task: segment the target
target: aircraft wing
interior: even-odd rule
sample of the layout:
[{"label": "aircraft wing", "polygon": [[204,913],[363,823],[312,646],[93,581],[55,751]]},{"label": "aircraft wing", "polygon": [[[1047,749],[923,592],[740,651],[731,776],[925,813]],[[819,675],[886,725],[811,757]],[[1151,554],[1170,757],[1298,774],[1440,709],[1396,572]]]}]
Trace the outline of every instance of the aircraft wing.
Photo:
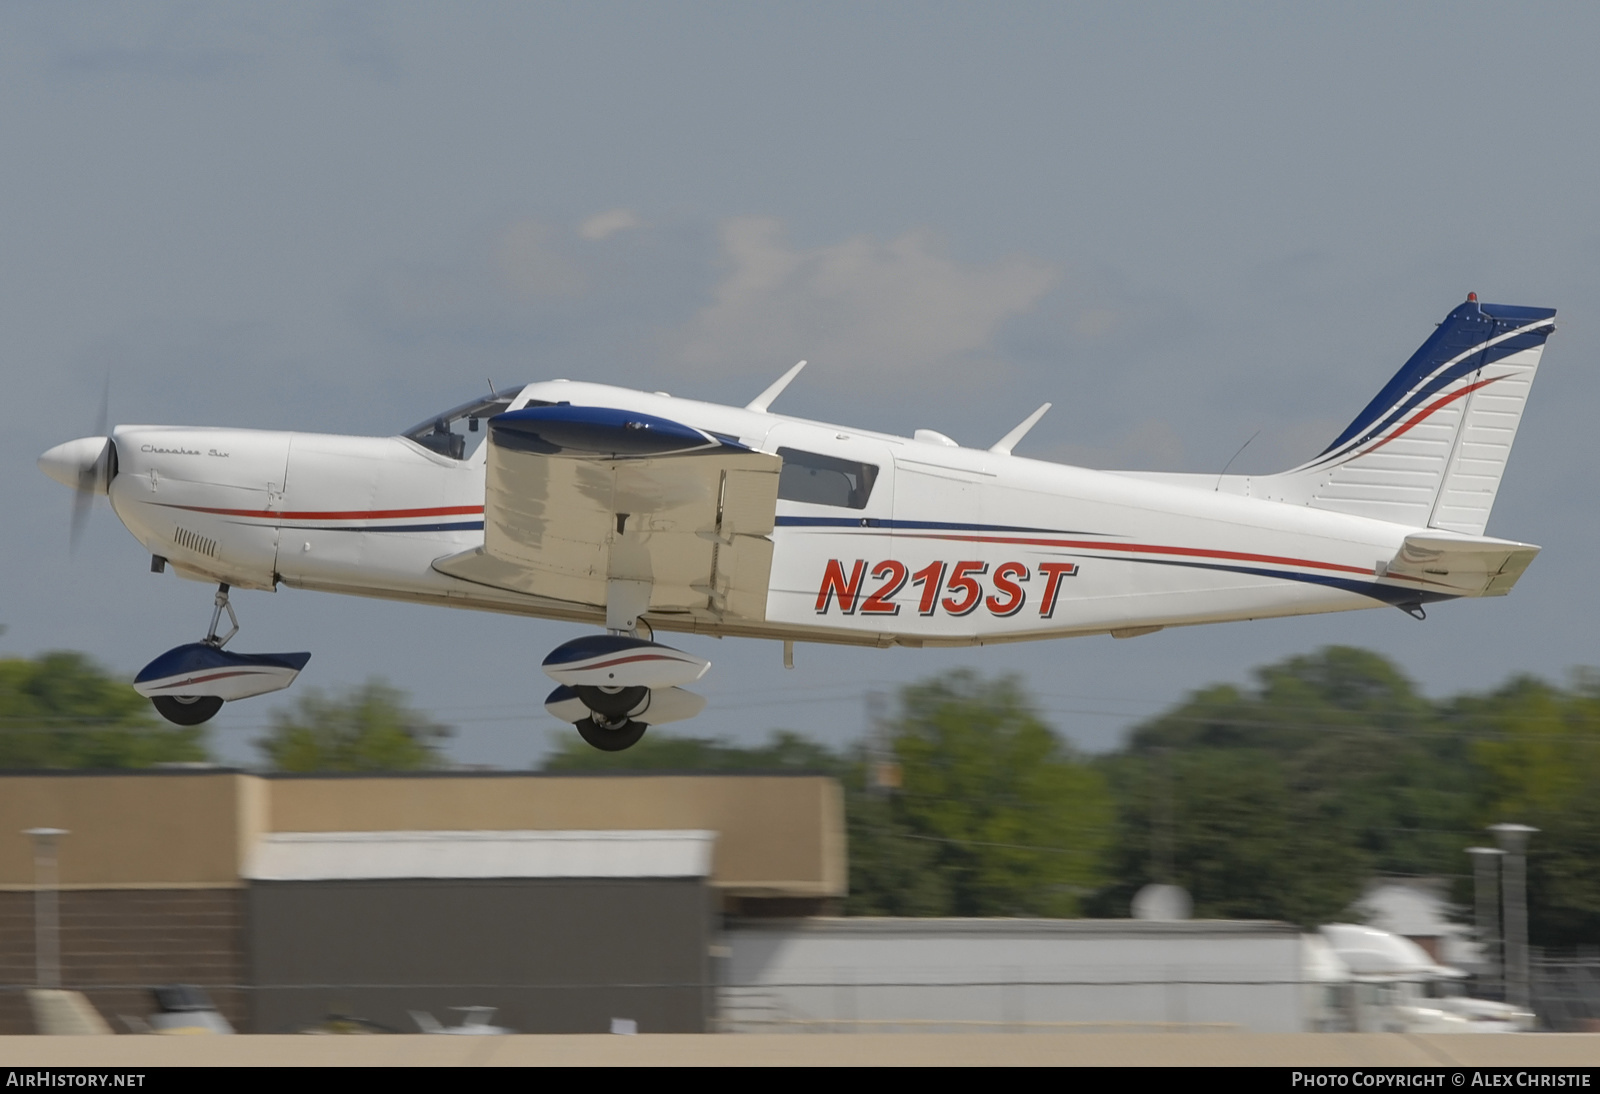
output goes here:
[{"label": "aircraft wing", "polygon": [[470,581],[557,600],[596,606],[607,605],[609,582],[647,583],[649,610],[671,612],[706,611],[756,621],[764,620],[772,553],[772,540],[781,459],[666,419],[617,409],[560,405],[511,411],[488,421],[484,547],[434,561],[434,569]]},{"label": "aircraft wing", "polygon": [[1386,570],[1387,576],[1415,580],[1421,588],[1461,596],[1505,596],[1541,549],[1536,546],[1518,542],[1437,532],[1409,534]]}]

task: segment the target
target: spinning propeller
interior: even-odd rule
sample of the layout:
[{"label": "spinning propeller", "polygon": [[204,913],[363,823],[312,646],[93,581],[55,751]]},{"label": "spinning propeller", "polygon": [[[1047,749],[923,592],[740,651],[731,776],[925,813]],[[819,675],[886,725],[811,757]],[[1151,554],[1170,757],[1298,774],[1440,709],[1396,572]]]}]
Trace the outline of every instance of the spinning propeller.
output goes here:
[{"label": "spinning propeller", "polygon": [[70,547],[75,550],[84,528],[95,496],[106,495],[117,469],[116,448],[109,431],[109,377],[103,392],[95,436],[77,439],[51,448],[37,460],[39,468],[52,478],[75,490],[70,529]]}]

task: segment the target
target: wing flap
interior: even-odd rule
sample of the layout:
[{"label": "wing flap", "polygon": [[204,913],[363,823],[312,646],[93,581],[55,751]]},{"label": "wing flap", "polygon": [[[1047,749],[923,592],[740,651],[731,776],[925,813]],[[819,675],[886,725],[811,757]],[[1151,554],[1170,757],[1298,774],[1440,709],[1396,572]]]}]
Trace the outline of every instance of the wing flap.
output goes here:
[{"label": "wing flap", "polygon": [[[492,429],[486,465],[484,546],[480,552],[468,552],[435,561],[435,569],[469,580],[552,599],[604,607],[609,581],[648,582],[652,610],[708,610],[754,620],[763,620],[771,561],[780,458],[711,439],[682,451],[625,453],[581,450],[549,428],[530,442],[527,427],[518,432]],[[563,408],[567,418],[559,424],[572,435],[580,408]]]}]

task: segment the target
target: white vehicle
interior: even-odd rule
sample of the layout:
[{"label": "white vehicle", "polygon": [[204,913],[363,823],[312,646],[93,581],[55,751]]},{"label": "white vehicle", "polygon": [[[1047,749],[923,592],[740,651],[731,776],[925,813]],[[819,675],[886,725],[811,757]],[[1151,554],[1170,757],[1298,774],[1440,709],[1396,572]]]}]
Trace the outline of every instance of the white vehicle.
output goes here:
[{"label": "white vehicle", "polygon": [[197,725],[230,700],[289,686],[310,654],[249,655],[226,652],[217,629],[231,589],[303,588],[566,620],[605,629],[559,647],[544,665],[559,685],[546,705],[600,749],[628,748],[650,725],[694,716],[704,701],[681,688],[706,672],[707,661],[653,641],[660,631],[782,640],[787,663],[794,641],[943,647],[1103,634],[1129,638],[1173,626],[1394,606],[1419,618],[1437,600],[1506,594],[1539,548],[1482,535],[1555,312],[1481,303],[1469,295],[1327,449],[1306,465],[1272,476],[1106,472],[1026,459],[1011,452],[1049,403],[988,449],[970,449],[927,429],[909,439],[787,417],[768,410],[804,361],[742,409],[563,379],[505,389],[430,418],[401,436],[368,437],[135,424],[57,446],[39,458],[42,470],[79,492],[77,526],[92,495],[107,494],[116,514],[152,556],[152,567],[221,586],[207,638],[158,657],[135,682],[169,720]]},{"label": "white vehicle", "polygon": [[1534,1029],[1535,1015],[1507,1003],[1466,997],[1459,991],[1465,972],[1437,964],[1420,946],[1401,936],[1372,927],[1350,924],[1329,924],[1320,929],[1321,938],[1346,971],[1343,976],[1319,975],[1325,987],[1341,980],[1347,997],[1348,1023],[1354,1030],[1372,1032],[1444,1033],[1522,1032]]},{"label": "white vehicle", "polygon": [[502,1035],[514,1033],[511,1029],[494,1025],[492,1020],[497,1008],[480,1006],[468,1006],[451,1008],[463,1012],[460,1024],[453,1026],[444,1026],[428,1011],[410,1011],[411,1017],[423,1034],[457,1035]]}]

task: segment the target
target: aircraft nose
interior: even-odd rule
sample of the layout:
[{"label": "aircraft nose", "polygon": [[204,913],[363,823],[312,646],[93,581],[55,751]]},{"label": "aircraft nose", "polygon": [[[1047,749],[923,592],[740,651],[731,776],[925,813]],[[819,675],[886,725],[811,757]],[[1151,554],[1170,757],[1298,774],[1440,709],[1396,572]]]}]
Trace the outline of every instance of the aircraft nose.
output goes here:
[{"label": "aircraft nose", "polygon": [[40,456],[37,461],[38,468],[51,478],[73,489],[84,489],[94,478],[94,472],[110,440],[104,436],[75,439],[53,447]]}]

